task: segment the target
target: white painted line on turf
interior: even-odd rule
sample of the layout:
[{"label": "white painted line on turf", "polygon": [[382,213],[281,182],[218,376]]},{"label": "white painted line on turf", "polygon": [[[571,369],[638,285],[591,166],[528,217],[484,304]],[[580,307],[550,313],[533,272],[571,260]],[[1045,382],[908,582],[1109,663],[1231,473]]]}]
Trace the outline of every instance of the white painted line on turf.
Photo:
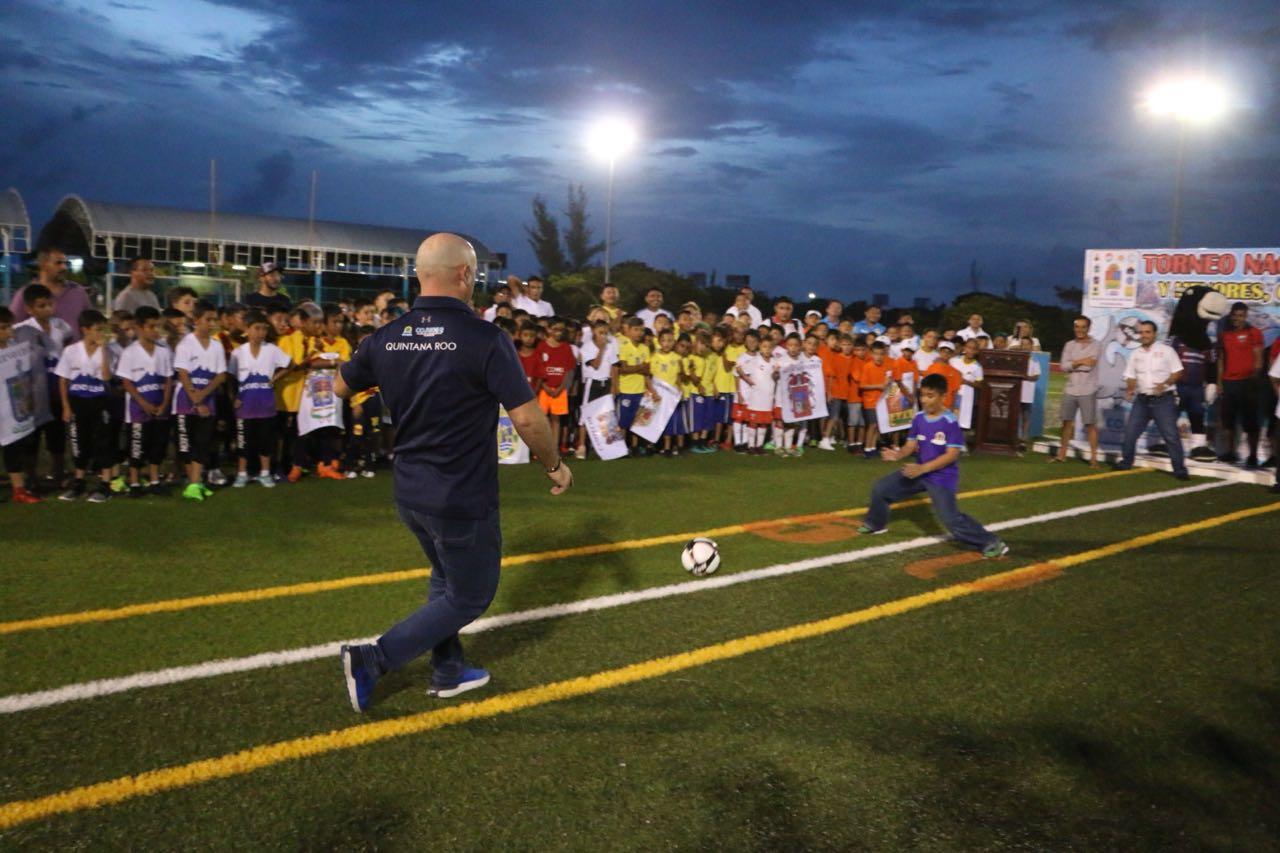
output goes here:
[{"label": "white painted line on turf", "polygon": [[[474,634],[518,624],[608,609],[813,570],[921,548],[948,540],[946,536],[935,535],[729,574],[491,616],[479,619],[462,629],[462,634]],[[53,689],[0,697],[0,714],[8,714],[153,687],[311,661],[338,655],[341,644],[374,642],[376,637],[331,642],[305,647],[145,672],[121,677],[84,682]],[[986,529],[996,532],[1197,493],[1231,485],[1230,480],[1212,482],[1093,504],[989,524]]]}]

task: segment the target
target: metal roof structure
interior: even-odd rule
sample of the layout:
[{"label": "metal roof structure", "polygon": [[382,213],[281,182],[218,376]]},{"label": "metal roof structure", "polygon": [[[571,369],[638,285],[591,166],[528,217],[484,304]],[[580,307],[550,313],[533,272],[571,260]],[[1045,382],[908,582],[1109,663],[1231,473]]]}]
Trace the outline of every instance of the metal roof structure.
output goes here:
[{"label": "metal roof structure", "polygon": [[31,247],[29,216],[24,202],[19,192],[14,188],[8,188],[0,197],[0,235],[3,239],[3,251],[7,253],[28,253]]},{"label": "metal roof structure", "polygon": [[[271,259],[290,271],[350,273],[395,276],[412,275],[417,247],[432,231],[324,221],[224,213],[91,201],[72,194],[63,199],[40,237],[42,242],[57,242],[70,253],[81,248],[88,257],[120,260],[142,255],[161,263],[222,263],[250,267]],[[500,258],[479,240],[464,234],[476,249],[480,278],[502,266]]]}]

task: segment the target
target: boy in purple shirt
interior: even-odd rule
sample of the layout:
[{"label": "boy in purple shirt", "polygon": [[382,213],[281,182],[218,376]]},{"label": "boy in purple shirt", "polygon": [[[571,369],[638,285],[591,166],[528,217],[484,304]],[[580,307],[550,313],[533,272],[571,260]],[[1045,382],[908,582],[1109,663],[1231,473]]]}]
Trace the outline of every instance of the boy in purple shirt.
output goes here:
[{"label": "boy in purple shirt", "polygon": [[235,386],[234,403],[236,430],[236,445],[239,456],[239,468],[233,487],[242,488],[249,483],[248,464],[255,455],[259,463],[258,484],[268,488],[274,487],[270,462],[276,446],[276,408],[274,382],[288,372],[292,359],[279,347],[267,341],[271,328],[267,317],[255,311],[246,317],[247,341],[232,352],[227,371]]},{"label": "boy in purple shirt", "polygon": [[920,381],[919,398],[922,410],[913,420],[907,441],[901,448],[884,450],[883,459],[896,461],[915,453],[917,461],[905,465],[898,471],[881,478],[873,487],[869,510],[858,532],[865,535],[885,533],[891,504],[924,491],[928,492],[934,514],[955,540],[981,551],[985,558],[999,557],[1008,553],[1008,546],[971,517],[959,511],[956,504],[956,493],[959,481],[958,459],[965,444],[965,436],[954,415],[945,408],[947,381],[941,374],[929,374]]}]

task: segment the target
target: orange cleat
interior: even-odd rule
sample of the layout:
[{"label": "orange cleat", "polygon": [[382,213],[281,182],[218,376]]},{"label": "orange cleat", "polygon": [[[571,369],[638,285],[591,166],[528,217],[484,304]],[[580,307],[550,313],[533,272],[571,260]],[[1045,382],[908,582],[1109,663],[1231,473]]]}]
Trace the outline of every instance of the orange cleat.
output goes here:
[{"label": "orange cleat", "polygon": [[317,477],[324,479],[328,479],[343,480],[344,478],[338,469],[337,462],[330,464],[321,463],[317,465]]},{"label": "orange cleat", "polygon": [[295,483],[301,479],[303,473],[301,467],[297,466],[293,466],[288,473],[287,478],[288,482]]},{"label": "orange cleat", "polygon": [[42,499],[38,497],[24,488],[15,488],[13,492],[12,502],[22,504],[34,504],[41,503]]}]

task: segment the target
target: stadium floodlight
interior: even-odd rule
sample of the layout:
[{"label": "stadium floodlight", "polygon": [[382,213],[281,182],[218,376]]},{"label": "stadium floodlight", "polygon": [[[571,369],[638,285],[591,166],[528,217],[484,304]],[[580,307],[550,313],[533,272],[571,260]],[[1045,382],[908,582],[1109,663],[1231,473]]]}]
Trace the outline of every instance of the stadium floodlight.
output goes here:
[{"label": "stadium floodlight", "polygon": [[1196,124],[1210,124],[1221,119],[1229,110],[1230,100],[1226,87],[1217,81],[1201,76],[1187,76],[1164,80],[1152,87],[1142,99],[1142,107],[1153,116],[1174,118],[1181,122]]},{"label": "stadium floodlight", "polygon": [[593,155],[608,162],[609,170],[606,210],[606,223],[604,273],[603,281],[607,283],[610,279],[611,260],[613,193],[615,165],[618,157],[627,154],[637,143],[637,134],[633,124],[617,116],[599,120],[590,130],[587,137],[587,146]]},{"label": "stadium floodlight", "polygon": [[1180,242],[1181,204],[1187,129],[1189,125],[1205,126],[1220,121],[1232,107],[1231,97],[1225,85],[1204,75],[1186,75],[1169,78],[1154,85],[1140,100],[1140,108],[1153,117],[1174,119],[1177,124],[1177,152],[1172,217],[1169,248],[1177,248]]},{"label": "stadium floodlight", "polygon": [[817,298],[815,292],[808,292],[808,299],[812,300]]}]

